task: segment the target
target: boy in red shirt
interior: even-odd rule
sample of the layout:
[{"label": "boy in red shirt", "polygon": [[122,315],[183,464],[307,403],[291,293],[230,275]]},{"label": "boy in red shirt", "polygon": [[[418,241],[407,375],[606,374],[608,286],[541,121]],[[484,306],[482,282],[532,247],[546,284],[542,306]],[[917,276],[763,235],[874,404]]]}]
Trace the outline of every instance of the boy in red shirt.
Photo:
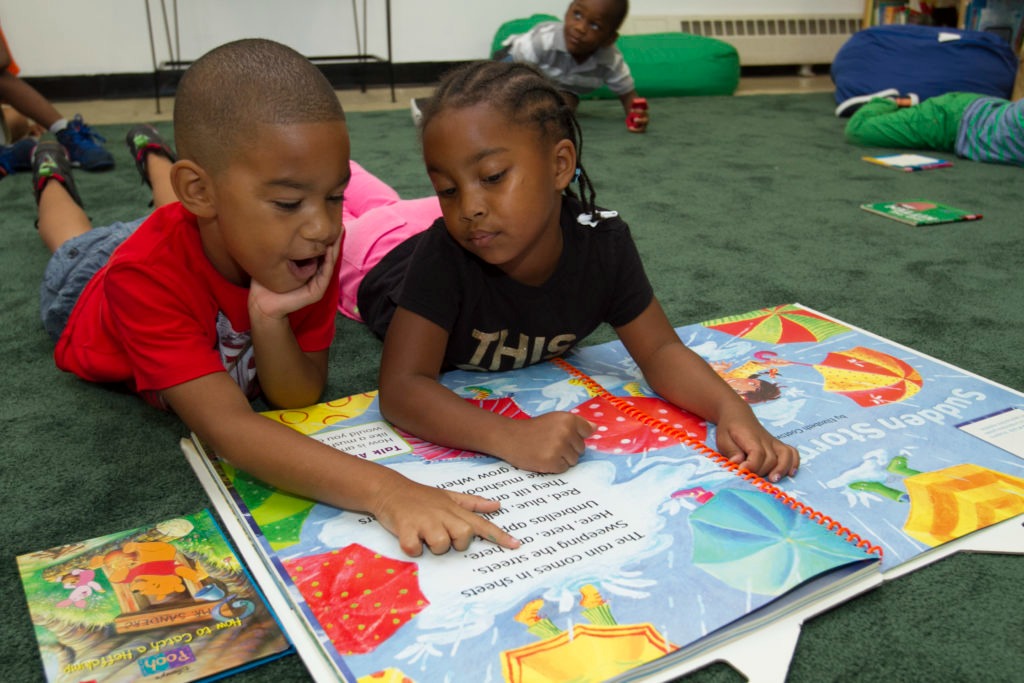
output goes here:
[{"label": "boy in red shirt", "polygon": [[[349,181],[349,139],[343,111],[330,84],[304,56],[269,40],[240,40],[215,49],[195,62],[182,77],[176,94],[174,125],[180,159],[169,165],[170,150],[156,138],[149,144],[128,139],[144,177],[152,184],[156,211],[142,223],[91,229],[74,189],[67,162],[51,144],[37,149],[34,171],[41,238],[54,251],[42,290],[43,323],[57,341],[56,364],[90,381],[125,384],[152,402],[172,410],[221,456],[252,475],[277,486],[343,508],[371,513],[397,536],[405,553],[419,555],[425,542],[434,553],[466,548],[476,535],[515,548],[519,542],[474,512],[494,512],[498,502],[420,485],[383,466],[335,450],[256,413],[248,401],[259,391],[275,407],[304,407],[319,401],[326,380],[328,348],[334,335],[343,194]],[[166,199],[166,184],[179,201]]]}]

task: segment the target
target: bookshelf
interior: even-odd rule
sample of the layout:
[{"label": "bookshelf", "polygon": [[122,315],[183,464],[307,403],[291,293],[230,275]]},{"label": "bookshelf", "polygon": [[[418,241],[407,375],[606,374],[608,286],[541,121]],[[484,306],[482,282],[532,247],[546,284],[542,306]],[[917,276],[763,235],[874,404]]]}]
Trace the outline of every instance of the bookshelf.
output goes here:
[{"label": "bookshelf", "polygon": [[[866,28],[877,25],[891,23],[908,23],[912,12],[908,8],[909,3],[896,0],[864,0],[862,27]],[[1019,63],[1011,98],[1015,100],[1024,98],[1024,44],[1017,46]],[[959,29],[965,28],[965,19],[972,4],[971,0],[957,0],[956,5]],[[1023,5],[1024,0],[1020,0]]]},{"label": "bookshelf", "polygon": [[[865,0],[864,5],[862,26],[866,28],[876,25],[891,23],[909,23],[912,12],[909,8],[910,3],[904,0]],[[960,23],[960,28],[964,28],[963,21],[972,0],[957,0],[956,5],[957,13]]]}]

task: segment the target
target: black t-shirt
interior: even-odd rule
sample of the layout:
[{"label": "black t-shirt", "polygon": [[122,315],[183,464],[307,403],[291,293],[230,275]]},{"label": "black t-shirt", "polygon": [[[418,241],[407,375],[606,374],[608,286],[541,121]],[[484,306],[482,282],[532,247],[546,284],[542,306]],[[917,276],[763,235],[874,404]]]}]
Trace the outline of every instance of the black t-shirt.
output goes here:
[{"label": "black t-shirt", "polygon": [[365,321],[378,336],[383,337],[397,305],[428,319],[450,332],[443,367],[490,371],[514,369],[562,355],[604,322],[616,327],[629,323],[647,308],[654,295],[626,223],[616,216],[601,220],[595,227],[577,222],[582,209],[577,200],[564,198],[560,218],[564,247],[554,274],[542,286],[534,287],[517,282],[461,247],[448,233],[442,217],[424,232],[413,236],[391,251],[367,274],[358,290],[358,307]]}]

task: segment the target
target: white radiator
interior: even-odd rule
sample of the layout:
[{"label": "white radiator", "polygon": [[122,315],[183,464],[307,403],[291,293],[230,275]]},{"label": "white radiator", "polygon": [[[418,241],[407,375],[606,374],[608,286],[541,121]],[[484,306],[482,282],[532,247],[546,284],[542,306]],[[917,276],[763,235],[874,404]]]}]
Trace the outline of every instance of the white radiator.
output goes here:
[{"label": "white radiator", "polygon": [[677,31],[716,38],[736,46],[742,66],[824,64],[830,64],[838,50],[852,34],[861,29],[862,16],[854,15],[691,16],[675,15],[628,16],[620,32],[624,34],[636,34]]}]

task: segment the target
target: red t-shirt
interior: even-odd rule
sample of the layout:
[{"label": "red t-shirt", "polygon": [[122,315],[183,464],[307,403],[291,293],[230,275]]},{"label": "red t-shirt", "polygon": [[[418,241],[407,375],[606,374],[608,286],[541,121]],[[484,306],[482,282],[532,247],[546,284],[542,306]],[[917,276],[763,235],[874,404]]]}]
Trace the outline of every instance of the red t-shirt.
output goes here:
[{"label": "red t-shirt", "polygon": [[[159,406],[156,392],[213,373],[227,370],[250,399],[258,395],[247,305],[249,288],[234,285],[219,274],[204,254],[196,218],[176,202],[157,209],[112,255],[107,264],[87,283],[56,346],[55,359],[58,367],[93,382],[123,383]],[[337,295],[337,271],[321,300],[288,316],[301,350],[308,352],[327,350],[334,337]]]}]

